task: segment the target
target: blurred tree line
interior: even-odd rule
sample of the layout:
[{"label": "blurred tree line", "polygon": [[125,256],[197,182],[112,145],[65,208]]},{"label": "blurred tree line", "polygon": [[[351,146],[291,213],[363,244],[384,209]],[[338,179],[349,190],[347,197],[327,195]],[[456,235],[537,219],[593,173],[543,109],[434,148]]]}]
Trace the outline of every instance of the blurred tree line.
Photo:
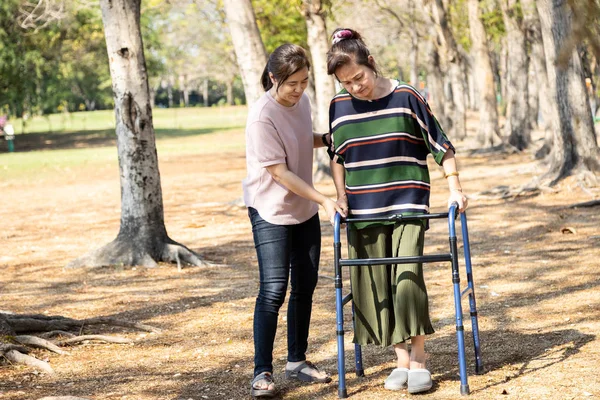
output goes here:
[{"label": "blurred tree line", "polygon": [[[0,5],[0,114],[8,114],[14,117],[86,110],[109,109],[114,106],[100,8],[96,2],[85,0],[44,1],[32,0],[3,0]],[[144,0],[142,4],[141,25],[153,104],[158,107],[209,106],[216,104],[245,104],[245,95],[226,22],[221,0],[191,1],[178,1]],[[303,18],[299,12],[291,12],[286,1],[255,0],[254,4],[267,49],[272,50],[285,40],[306,45],[306,29],[294,29]]]},{"label": "blurred tree line", "polygon": [[[548,158],[556,178],[568,175],[573,167],[598,170],[598,148],[593,125],[599,106],[600,0],[157,0],[143,0],[141,6],[141,28],[147,64],[151,104],[161,107],[251,103],[258,93],[256,75],[261,72],[267,55],[283,42],[293,42],[305,47],[313,57],[312,84],[308,92],[316,106],[314,119],[319,130],[326,129],[325,110],[333,89],[332,79],[323,76],[323,58],[331,31],[339,26],[352,27],[363,33],[384,75],[398,77],[423,91],[443,126],[455,139],[465,138],[467,111],[479,113],[477,141],[482,148],[512,148],[520,151],[536,145],[538,158]],[[114,107],[99,5],[91,0],[3,0],[0,6],[0,111],[14,116],[106,108]],[[539,127],[547,133],[543,143],[532,143],[531,131]]]}]

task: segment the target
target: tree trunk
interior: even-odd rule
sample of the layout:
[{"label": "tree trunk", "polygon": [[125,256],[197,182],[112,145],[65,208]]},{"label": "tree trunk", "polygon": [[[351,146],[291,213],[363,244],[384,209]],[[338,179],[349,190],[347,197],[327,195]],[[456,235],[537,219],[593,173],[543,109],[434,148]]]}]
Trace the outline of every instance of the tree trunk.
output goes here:
[{"label": "tree trunk", "polygon": [[[479,84],[476,80],[475,76],[479,74],[474,72],[471,67],[469,75],[467,77],[467,83],[469,91],[469,109],[473,111],[480,111],[480,98],[481,94],[479,92]],[[492,81],[493,79],[493,72],[492,74]],[[475,69],[477,64],[475,63]]]},{"label": "tree trunk", "polygon": [[538,83],[535,77],[535,68],[531,60],[531,55],[529,58],[529,71],[527,74],[527,104],[529,108],[529,112],[527,118],[529,125],[529,129],[532,130],[538,127],[538,116],[540,113],[540,104]]},{"label": "tree trunk", "polygon": [[546,66],[546,60],[539,17],[534,0],[521,0],[524,19],[524,23],[530,45],[530,63],[532,67],[536,82],[539,111],[536,115],[536,119],[540,114],[542,123],[537,125],[546,132],[542,146],[536,151],[535,156],[538,159],[544,158],[549,154],[553,144],[553,130],[552,126],[553,114],[553,107],[551,103],[551,97]]},{"label": "tree trunk", "polygon": [[180,101],[180,106],[187,107],[189,106],[189,91],[188,84],[187,75],[184,74],[179,76],[179,84],[181,92]]},{"label": "tree trunk", "polygon": [[506,116],[507,100],[508,64],[507,47],[507,40],[505,36],[502,40],[502,47],[498,56],[498,60],[497,69],[498,73],[497,76],[499,80],[500,95],[501,113],[502,116]]},{"label": "tree trunk", "polygon": [[565,0],[538,0],[537,5],[542,31],[550,91],[553,110],[552,128],[554,133],[553,149],[550,155],[550,163],[549,170],[545,177],[551,180],[551,185],[572,173],[577,168],[593,181],[595,177],[589,174],[590,171],[600,171],[599,159],[600,153],[593,128],[592,117],[581,69],[580,60],[577,51],[573,49],[568,65],[564,67],[557,65],[557,59],[571,29],[571,12]]},{"label": "tree trunk", "polygon": [[528,98],[527,100],[529,109],[527,119],[528,117],[528,124],[530,131],[538,127],[539,103],[539,92],[538,83],[535,77],[535,67],[534,67],[530,56],[530,61],[528,64]]},{"label": "tree trunk", "polygon": [[469,10],[469,23],[475,69],[475,80],[478,86],[477,90],[479,94],[479,121],[477,137],[480,144],[486,146],[493,146],[501,143],[498,122],[497,100],[496,100],[494,76],[490,59],[486,33],[484,26],[481,20],[481,14],[478,0],[469,0],[468,8]]},{"label": "tree trunk", "polygon": [[267,61],[267,55],[256,22],[254,11],[250,0],[224,0],[225,12],[235,51],[236,56],[242,79],[247,103],[249,107],[264,93],[261,83],[261,76]]},{"label": "tree trunk", "polygon": [[233,92],[233,84],[234,78],[233,78],[226,80],[226,103],[229,105],[234,105]]},{"label": "tree trunk", "polygon": [[[335,89],[333,76],[327,74],[327,65],[326,54],[329,48],[329,43],[325,19],[326,15],[323,9],[321,0],[303,0],[303,10],[307,28],[307,40],[311,55],[315,89],[315,117],[313,120],[314,131],[322,133],[328,132],[329,128],[329,105],[331,100],[335,94]],[[329,158],[324,148],[315,151],[315,173],[314,180],[318,181],[326,177],[331,175],[329,164]]]},{"label": "tree trunk", "polygon": [[204,107],[208,107],[209,105],[209,83],[208,79],[204,79],[203,82],[202,90],[203,96],[203,101]]},{"label": "tree trunk", "polygon": [[445,71],[444,72],[449,76],[451,84],[453,105],[455,111],[452,113],[447,113],[447,116],[452,119],[452,126],[453,136],[459,139],[466,135],[466,99],[464,83],[464,77],[462,65],[461,55],[458,50],[458,46],[451,30],[444,5],[442,0],[436,0],[431,3],[433,20],[437,27],[441,51],[444,55],[442,59]]},{"label": "tree trunk", "polygon": [[121,213],[120,230],[115,240],[100,249],[70,263],[67,267],[121,265],[132,265],[155,266],[157,261],[176,261],[179,266],[182,261],[197,265],[201,265],[201,260],[191,251],[168,238],[164,222],[162,194],[149,93],[147,72],[140,29],[140,0],[100,0],[101,8],[113,87],[121,192]]},{"label": "tree trunk", "polygon": [[173,89],[174,83],[174,79],[172,75],[171,74],[168,78],[167,94],[168,102],[168,108],[173,108],[174,102]]},{"label": "tree trunk", "polygon": [[466,122],[467,98],[464,75],[463,62],[460,57],[455,62],[451,62],[450,67],[450,77],[452,88],[453,97],[456,113],[453,119],[453,125],[455,130],[454,135],[457,139],[463,139],[466,135]]},{"label": "tree trunk", "polygon": [[437,35],[433,32],[429,46],[427,68],[427,93],[426,98],[432,110],[444,131],[450,133],[452,129],[451,119],[447,116],[454,112],[452,101],[447,101],[444,88],[444,75],[442,71],[440,57],[435,41],[437,40]]},{"label": "tree trunk", "polygon": [[522,24],[522,15],[519,0],[500,0],[504,23],[506,28],[507,54],[507,103],[505,133],[509,143],[520,150],[527,148],[531,141],[531,137],[528,120],[529,115],[528,106],[528,60],[525,35]]}]

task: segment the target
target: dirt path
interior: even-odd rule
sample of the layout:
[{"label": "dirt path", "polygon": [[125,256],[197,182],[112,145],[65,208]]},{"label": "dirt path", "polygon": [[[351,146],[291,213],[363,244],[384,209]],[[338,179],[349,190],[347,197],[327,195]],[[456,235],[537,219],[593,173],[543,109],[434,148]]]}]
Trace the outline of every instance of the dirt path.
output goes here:
[{"label": "dirt path", "polygon": [[[119,217],[119,185],[114,166],[58,172],[21,181],[0,180],[0,190],[5,201],[0,211],[1,309],[19,313],[39,313],[79,318],[110,316],[152,324],[165,330],[159,335],[114,328],[104,330],[136,340],[130,345],[88,343],[73,347],[67,357],[36,350],[37,357],[47,358],[57,373],[51,377],[24,366],[0,366],[0,399],[36,399],[46,396],[73,395],[94,399],[248,399],[252,364],[252,316],[258,276],[250,229],[245,210],[232,204],[240,197],[240,182],[245,173],[244,151],[160,159],[167,228],[172,237],[226,267],[186,268],[180,274],[172,264],[152,269],[118,267],[92,270],[62,270],[68,261],[111,240],[117,234]],[[600,328],[600,220],[598,208],[567,209],[565,205],[600,197],[599,190],[583,190],[570,180],[552,192],[501,200],[479,195],[472,199],[468,213],[485,374],[477,376],[473,373],[470,326],[466,318],[469,382],[473,399],[583,399],[600,397],[600,342],[597,337]],[[444,263],[427,265],[426,273],[435,333],[426,343],[435,384],[432,392],[418,397],[425,399],[460,398],[450,268]],[[310,343],[310,358],[335,376],[331,385],[303,385],[284,381],[282,371],[285,361],[285,304],[275,348],[275,377],[284,399],[337,399],[334,293],[333,281],[322,277],[316,292]],[[542,172],[529,155],[461,157],[461,177],[465,191],[474,194],[502,185],[519,185]],[[348,363],[348,390],[352,399],[393,399],[411,396],[404,392],[394,393],[384,390],[382,383],[394,364],[390,349],[364,348],[365,379],[353,377],[351,333],[346,335]],[[332,276],[332,228],[323,222],[322,276]],[[434,167],[432,210],[444,210],[446,194],[441,172]],[[427,240],[428,252],[442,251],[447,245],[446,226],[433,225]],[[205,146],[207,138],[168,139],[186,141],[195,146]],[[219,133],[227,140],[243,140],[242,133]],[[333,188],[327,181],[317,186],[333,196]]]}]

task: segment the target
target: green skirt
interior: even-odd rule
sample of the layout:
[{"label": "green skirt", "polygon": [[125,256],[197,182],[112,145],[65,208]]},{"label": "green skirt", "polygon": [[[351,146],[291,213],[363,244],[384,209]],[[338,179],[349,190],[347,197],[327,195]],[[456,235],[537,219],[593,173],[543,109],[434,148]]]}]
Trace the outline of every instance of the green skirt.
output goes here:
[{"label": "green skirt", "polygon": [[[355,317],[354,342],[363,345],[372,343],[384,347],[404,342],[412,337],[434,333],[429,315],[427,291],[424,280],[422,263],[409,264],[383,265],[350,267],[350,275]],[[389,225],[379,225],[358,229],[348,229],[349,258],[368,258],[414,256],[423,255],[425,227],[420,222]]]}]

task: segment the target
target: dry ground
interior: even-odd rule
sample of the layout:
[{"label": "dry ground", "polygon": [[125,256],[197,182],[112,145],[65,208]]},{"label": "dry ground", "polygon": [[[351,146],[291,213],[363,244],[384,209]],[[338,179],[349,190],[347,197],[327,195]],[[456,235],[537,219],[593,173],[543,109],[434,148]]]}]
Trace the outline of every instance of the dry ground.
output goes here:
[{"label": "dry ground", "polygon": [[[234,205],[245,173],[244,150],[213,153],[206,150],[223,141],[244,141],[240,130],[193,137],[171,139],[202,150],[195,155],[160,158],[167,229],[172,237],[225,267],[187,268],[178,274],[176,266],[163,264],[153,269],[116,267],[99,269],[63,270],[65,263],[113,239],[119,229],[119,177],[114,164],[46,172],[23,180],[1,178],[0,237],[0,309],[20,313],[38,313],[76,318],[111,316],[150,324],[164,329],[162,334],[148,334],[120,328],[82,328],[86,332],[112,333],[135,339],[134,345],[90,343],[72,347],[68,356],[35,350],[34,355],[48,360],[57,373],[50,375],[36,372],[32,368],[4,363],[0,366],[0,399],[38,399],[45,396],[71,395],[94,399],[247,399],[252,368],[252,312],[259,279],[246,209]],[[465,318],[469,379],[472,399],[580,399],[600,397],[600,302],[599,287],[600,247],[599,208],[568,209],[563,206],[600,197],[599,189],[583,189],[570,179],[552,191],[502,200],[480,195],[483,190],[526,183],[544,170],[528,154],[469,156],[459,151],[463,188],[473,195],[468,213],[485,374],[474,375],[470,322]],[[330,385],[304,385],[285,381],[282,371],[285,361],[285,304],[282,311],[275,353],[275,375],[282,399],[337,399],[334,287],[332,280],[322,277],[316,290],[309,358],[330,372],[334,379]],[[425,266],[435,333],[426,344],[435,385],[431,392],[417,397],[425,399],[460,399],[450,267],[445,262]],[[353,375],[351,333],[346,335],[348,392],[352,399],[391,399],[411,397],[407,392],[387,392],[381,384],[394,364],[391,350],[371,347],[364,348],[365,378],[358,379]],[[321,274],[332,277],[332,228],[324,221]],[[432,225],[426,245],[429,252],[446,251],[447,229],[442,222]],[[446,190],[440,170],[433,167],[432,210],[444,211]],[[335,194],[329,181],[317,186],[330,195]]]}]

